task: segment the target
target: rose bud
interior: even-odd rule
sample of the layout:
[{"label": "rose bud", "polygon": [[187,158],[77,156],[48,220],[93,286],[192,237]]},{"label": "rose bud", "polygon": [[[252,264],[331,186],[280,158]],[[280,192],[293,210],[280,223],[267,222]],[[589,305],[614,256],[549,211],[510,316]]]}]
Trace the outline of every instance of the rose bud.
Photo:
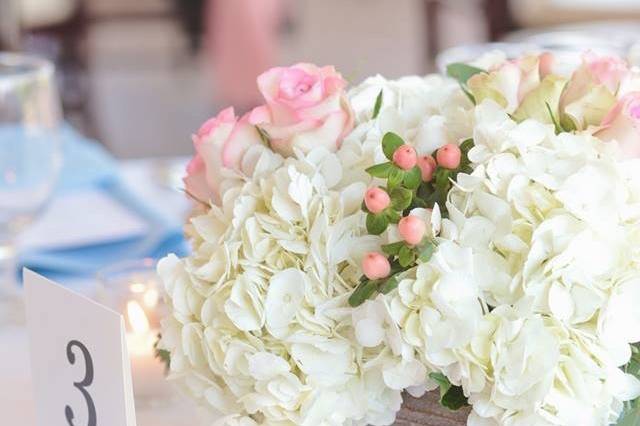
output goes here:
[{"label": "rose bud", "polygon": [[425,155],[418,158],[417,163],[418,167],[420,168],[422,181],[427,182],[431,181],[435,172],[437,165],[435,159],[430,155]]},{"label": "rose bud", "polygon": [[417,161],[417,155],[415,150],[411,145],[404,144],[396,149],[393,155],[393,161],[397,166],[406,171],[412,169],[416,165]]},{"label": "rose bud", "polygon": [[437,152],[436,157],[438,165],[448,169],[455,169],[459,167],[461,159],[461,150],[457,145],[453,144],[447,144],[440,148]]},{"label": "rose bud", "polygon": [[416,216],[409,215],[401,219],[398,224],[398,230],[400,235],[404,241],[411,245],[419,244],[422,240],[426,232],[426,225],[423,220]]},{"label": "rose bud", "polygon": [[390,198],[386,191],[380,188],[376,187],[372,187],[366,191],[364,199],[365,205],[370,212],[376,214],[381,212],[385,209],[390,205]]},{"label": "rose bud", "polygon": [[366,277],[372,280],[382,279],[388,276],[390,272],[390,264],[387,258],[383,254],[376,252],[369,252],[365,254],[362,263],[362,268],[364,273]]}]

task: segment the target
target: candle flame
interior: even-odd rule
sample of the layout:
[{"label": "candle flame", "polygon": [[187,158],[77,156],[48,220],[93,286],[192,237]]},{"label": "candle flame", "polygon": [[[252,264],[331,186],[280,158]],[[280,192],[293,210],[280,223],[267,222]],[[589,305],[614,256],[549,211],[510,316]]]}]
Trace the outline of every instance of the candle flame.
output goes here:
[{"label": "candle flame", "polygon": [[146,291],[143,297],[143,301],[146,307],[150,308],[154,308],[158,303],[159,297],[159,293],[156,289],[151,288],[150,289]]},{"label": "candle flame", "polygon": [[131,284],[130,284],[129,288],[132,293],[143,293],[146,289],[147,286],[143,283],[139,282],[135,282]]},{"label": "candle flame", "polygon": [[128,301],[127,304],[127,309],[128,317],[131,328],[134,333],[142,333],[147,332],[150,328],[148,319],[143,309],[137,301]]}]

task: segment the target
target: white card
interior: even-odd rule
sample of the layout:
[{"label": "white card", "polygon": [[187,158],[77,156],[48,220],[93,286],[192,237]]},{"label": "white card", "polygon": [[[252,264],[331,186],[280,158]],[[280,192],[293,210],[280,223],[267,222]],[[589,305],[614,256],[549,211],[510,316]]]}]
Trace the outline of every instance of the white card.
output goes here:
[{"label": "white card", "polygon": [[39,426],[135,426],[135,414],[130,367],[125,342],[124,321],[121,315],[83,296],[77,294],[25,268],[24,274],[27,320],[30,346],[32,373],[37,416]]}]

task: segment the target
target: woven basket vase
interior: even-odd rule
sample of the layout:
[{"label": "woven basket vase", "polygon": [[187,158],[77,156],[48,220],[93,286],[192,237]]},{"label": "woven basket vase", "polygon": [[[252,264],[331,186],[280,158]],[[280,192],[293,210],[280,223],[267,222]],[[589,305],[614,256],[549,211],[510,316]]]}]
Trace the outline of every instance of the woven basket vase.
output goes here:
[{"label": "woven basket vase", "polygon": [[441,406],[438,401],[439,394],[436,390],[425,394],[422,398],[416,399],[405,393],[402,398],[404,402],[402,408],[397,415],[397,419],[394,425],[399,426],[462,426],[466,425],[466,420],[470,412],[470,408],[465,408],[455,411],[451,411]]}]

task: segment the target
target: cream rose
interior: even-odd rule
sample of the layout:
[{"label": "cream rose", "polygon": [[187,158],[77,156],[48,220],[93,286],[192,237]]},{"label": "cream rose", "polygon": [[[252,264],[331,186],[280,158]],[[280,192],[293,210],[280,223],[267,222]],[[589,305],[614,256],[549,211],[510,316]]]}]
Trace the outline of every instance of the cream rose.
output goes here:
[{"label": "cream rose", "polygon": [[300,63],[289,67],[278,67],[269,70],[258,77],[258,86],[267,104],[252,110],[250,121],[265,131],[269,138],[272,148],[283,155],[291,156],[295,147],[305,153],[318,146],[323,146],[333,152],[338,149],[343,139],[351,130],[354,122],[353,113],[346,97],[344,90],[346,83],[341,76],[332,66],[321,67],[311,64]]},{"label": "cream rose", "polygon": [[561,120],[565,128],[585,129],[590,125],[598,125],[616,101],[616,94],[622,81],[630,73],[627,65],[623,60],[613,57],[599,57],[587,52],[583,57],[583,64],[573,73],[562,94],[560,101]]}]

